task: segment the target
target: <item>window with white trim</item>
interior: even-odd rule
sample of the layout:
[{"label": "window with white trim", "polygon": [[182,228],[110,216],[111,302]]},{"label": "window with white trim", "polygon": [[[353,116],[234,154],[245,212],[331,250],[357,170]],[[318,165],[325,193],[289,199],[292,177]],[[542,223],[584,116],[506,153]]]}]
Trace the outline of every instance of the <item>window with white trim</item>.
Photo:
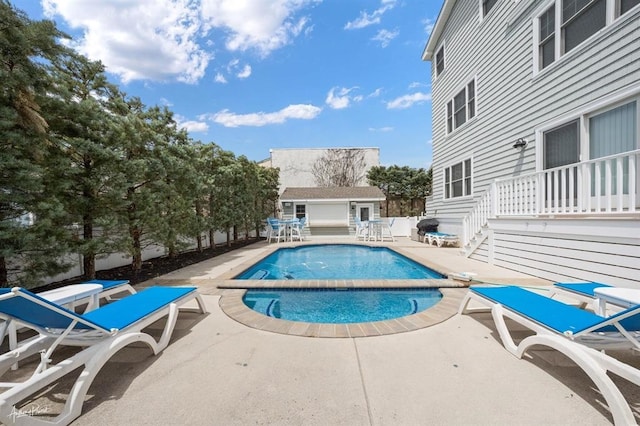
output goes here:
[{"label": "window with white trim", "polygon": [[476,80],[474,78],[447,103],[446,108],[447,133],[450,133],[464,124],[476,115]]},{"label": "window with white trim", "polygon": [[640,0],[554,0],[534,21],[536,40],[534,45],[537,50],[537,69],[541,70],[558,60],[564,55],[577,47],[600,30],[613,23],[615,19],[623,15],[640,4]]},{"label": "window with white trim", "polygon": [[295,207],[295,217],[299,219],[300,219],[306,216],[306,205],[304,204],[296,204]]},{"label": "window with white trim", "polygon": [[445,54],[444,45],[440,47],[440,49],[436,52],[435,59],[435,66],[436,76],[438,76],[444,71],[445,65]]},{"label": "window with white trim", "polygon": [[496,4],[498,0],[482,0],[482,16],[485,17]]},{"label": "window with white trim", "polygon": [[444,168],[444,198],[447,199],[468,196],[472,194],[472,174],[471,159],[468,159]]},{"label": "window with white trim", "polygon": [[[542,169],[549,169],[577,163],[581,161],[592,160],[640,149],[640,97],[636,97],[610,105],[604,108],[584,113],[551,129],[542,132]],[[622,166],[623,192],[628,194],[629,159],[625,159]],[[612,187],[612,194],[616,193],[618,170],[614,169],[611,171]],[[577,176],[574,168],[574,193],[577,193]],[[604,195],[605,183],[603,174],[600,186]],[[593,183],[596,176],[593,172],[591,178]],[[592,197],[595,188],[592,182]],[[567,180],[567,194],[569,189]]]}]

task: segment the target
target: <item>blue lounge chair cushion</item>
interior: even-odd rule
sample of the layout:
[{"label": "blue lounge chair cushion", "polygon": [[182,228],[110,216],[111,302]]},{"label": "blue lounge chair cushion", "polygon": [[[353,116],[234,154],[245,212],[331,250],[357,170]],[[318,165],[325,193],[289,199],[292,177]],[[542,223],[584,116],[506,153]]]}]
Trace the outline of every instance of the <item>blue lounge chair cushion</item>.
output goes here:
[{"label": "blue lounge chair cushion", "polygon": [[453,234],[442,233],[440,232],[428,232],[425,234],[428,234],[436,237],[447,238],[457,238],[457,236]]},{"label": "blue lounge chair cushion", "polygon": [[196,291],[196,287],[151,287],[137,293],[84,314],[83,317],[107,329],[123,329],[141,319],[149,315],[188,294]]},{"label": "blue lounge chair cushion", "polygon": [[[36,303],[23,297],[13,297],[6,299],[0,301],[0,313],[6,314],[27,324],[32,324],[44,329],[49,328],[65,329],[71,324],[73,318],[80,318],[79,315],[61,306],[51,302],[25,289],[20,288],[18,292],[38,300],[41,303]],[[0,288],[0,296],[13,291],[10,288]],[[91,327],[83,324],[77,324],[75,329],[87,329]],[[97,324],[93,324],[97,329],[103,328]],[[57,310],[67,313],[64,315],[55,311]],[[108,331],[109,329],[103,329]]]},{"label": "blue lounge chair cushion", "polygon": [[582,283],[555,283],[554,286],[576,293],[583,294],[592,297],[596,298],[594,291],[597,288],[607,287],[611,287],[610,285],[594,282],[584,282]]},{"label": "blue lounge chair cushion", "polygon": [[[109,331],[113,329],[122,329],[132,324],[192,292],[196,291],[196,287],[152,287],[82,315],[77,314],[24,289],[21,288],[17,291],[36,299],[39,303],[34,302],[23,297],[12,297],[0,301],[0,311],[27,324],[32,324],[44,329],[66,329],[74,319],[82,319],[91,325],[77,323],[74,329],[89,329],[94,328]],[[0,288],[0,295],[10,292],[10,288]],[[63,311],[65,314],[60,313],[55,310]]]},{"label": "blue lounge chair cushion", "polygon": [[[524,289],[516,286],[505,286],[503,287],[470,287],[470,290],[490,300],[524,316],[544,326],[561,334],[569,331],[575,334],[622,315],[629,310],[623,311],[613,316],[604,318],[592,313]],[[640,330],[640,313],[620,321],[621,325],[628,331],[635,331]],[[594,331],[601,332],[613,332],[618,331],[614,326],[608,325]],[[637,306],[628,309],[638,309]]]}]

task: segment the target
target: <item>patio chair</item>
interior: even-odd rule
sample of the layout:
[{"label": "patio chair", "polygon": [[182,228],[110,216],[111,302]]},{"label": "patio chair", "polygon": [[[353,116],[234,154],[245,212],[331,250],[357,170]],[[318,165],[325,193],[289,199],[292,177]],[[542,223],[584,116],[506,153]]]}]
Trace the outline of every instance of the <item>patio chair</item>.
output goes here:
[{"label": "patio chair", "polygon": [[280,242],[281,238],[286,241],[286,226],[280,223],[278,219],[272,218],[268,218],[267,221],[269,228],[268,234],[267,238],[269,243],[274,239],[276,239],[276,242]]},{"label": "patio chair", "polygon": [[355,229],[355,236],[356,240],[367,240],[369,235],[368,236],[369,230],[369,226],[368,222],[364,222],[358,217],[354,217]]},{"label": "patio chair", "polygon": [[[576,363],[591,378],[605,398],[613,416],[615,424],[636,424],[634,415],[619,389],[606,373],[611,372],[635,384],[640,386],[640,370],[600,351],[607,349],[627,349],[640,350],[640,304],[605,318],[572,305],[568,305],[540,294],[515,286],[480,287],[472,286],[463,300],[459,310],[460,314],[490,309],[491,313],[504,347],[516,357],[522,358],[527,351],[535,346],[546,346],[561,352]],[[536,333],[515,344],[504,318],[510,319]],[[479,302],[484,307],[472,309],[468,306],[471,300]]]},{"label": "patio chair", "polygon": [[594,282],[566,283],[557,282],[549,290],[549,297],[553,298],[559,295],[567,296],[580,302],[580,307],[584,308],[585,306],[590,305],[594,311],[597,311],[597,300],[594,291],[596,288],[605,287],[611,287],[610,285]]},{"label": "patio chair", "polygon": [[389,238],[393,243],[395,240],[393,236],[392,227],[395,222],[396,218],[392,218],[382,221],[381,226],[380,233],[381,239],[383,242],[385,238]]},{"label": "patio chair", "polygon": [[112,297],[117,294],[126,292],[130,294],[135,294],[136,290],[131,286],[129,280],[105,280],[95,279],[93,280],[86,281],[82,283],[93,284],[99,284],[103,286],[103,289],[99,296],[100,299],[105,299],[109,302],[116,300]]},{"label": "patio chair", "polygon": [[458,237],[457,235],[438,232],[426,232],[424,238],[426,243],[427,241],[430,246],[435,242],[437,247],[441,247],[447,244],[454,245],[458,245]]},{"label": "patio chair", "polygon": [[292,241],[297,238],[300,241],[304,240],[303,239],[302,233],[306,222],[306,216],[301,218],[296,222],[293,222],[290,226],[291,239]]},{"label": "patio chair", "polygon": [[[85,396],[92,382],[105,363],[122,348],[134,342],[144,343],[156,354],[165,349],[172,335],[179,311],[192,311],[206,313],[206,308],[200,295],[195,287],[152,287],[84,314],[77,314],[24,289],[16,287],[12,289],[0,289],[0,316],[6,320],[0,331],[4,335],[10,322],[18,322],[38,331],[37,335],[24,341],[15,349],[0,356],[0,374],[4,375],[12,364],[40,352],[40,361],[31,375],[23,382],[1,382],[0,387],[4,389],[0,396],[0,421],[4,424],[46,424],[67,425],[81,414]],[[20,403],[28,402],[30,397],[45,391],[53,384],[70,373],[76,378],[62,411],[54,418],[41,419],[35,416],[19,416]],[[148,326],[166,317],[161,337],[157,340],[144,331]],[[64,359],[64,353],[56,350],[67,346],[82,347],[80,351]],[[195,299],[199,308],[183,308],[184,304]],[[73,372],[82,369],[78,376]]]}]

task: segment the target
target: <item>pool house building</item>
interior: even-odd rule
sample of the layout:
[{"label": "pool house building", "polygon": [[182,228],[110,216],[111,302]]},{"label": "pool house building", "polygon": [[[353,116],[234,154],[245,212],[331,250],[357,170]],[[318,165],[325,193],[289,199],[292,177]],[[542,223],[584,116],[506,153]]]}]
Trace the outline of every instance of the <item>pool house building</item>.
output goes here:
[{"label": "pool house building", "polygon": [[537,0],[525,1],[445,0],[423,53],[423,60],[431,61],[433,152],[433,196],[427,200],[427,215],[438,219],[441,231],[460,235],[466,256],[554,281],[595,281],[640,288],[640,26],[640,0]]}]

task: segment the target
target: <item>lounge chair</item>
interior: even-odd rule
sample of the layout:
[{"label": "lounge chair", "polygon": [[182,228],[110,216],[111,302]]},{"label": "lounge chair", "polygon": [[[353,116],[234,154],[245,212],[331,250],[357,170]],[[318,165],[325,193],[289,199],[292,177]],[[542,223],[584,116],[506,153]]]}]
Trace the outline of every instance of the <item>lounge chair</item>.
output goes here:
[{"label": "lounge chair", "polygon": [[83,283],[94,284],[99,284],[103,286],[103,291],[99,294],[99,298],[104,298],[109,302],[114,300],[113,296],[117,294],[126,292],[130,294],[135,294],[136,290],[131,286],[129,280],[102,280],[96,279],[83,282]]},{"label": "lounge chair", "polygon": [[[629,349],[640,350],[639,334],[640,326],[640,304],[606,318],[600,316],[572,305],[568,305],[540,294],[516,286],[481,287],[471,286],[459,309],[460,314],[479,311],[468,307],[470,301],[476,301],[484,305],[480,310],[490,310],[498,332],[505,348],[519,359],[531,348],[538,345],[545,346],[558,350],[575,362],[594,382],[604,397],[612,413],[615,424],[637,424],[634,415],[619,389],[607,374],[608,371],[640,386],[640,370],[600,351],[606,349]],[[508,318],[533,331],[535,335],[524,338],[519,344],[515,344],[504,318]]]},{"label": "lounge chair", "polygon": [[[0,356],[0,374],[4,375],[13,363],[41,352],[41,359],[32,375],[23,382],[0,383],[0,387],[4,389],[0,396],[0,421],[5,424],[50,424],[67,425],[81,414],[85,396],[93,380],[104,364],[123,347],[135,342],[145,343],[156,355],[168,345],[174,329],[179,311],[195,311],[206,314],[206,309],[202,299],[195,287],[152,287],[84,314],[77,314],[24,289],[18,287],[11,289],[0,289],[0,316],[6,320],[0,331],[3,336],[10,323],[16,321],[37,331],[38,335],[24,341],[15,349]],[[41,419],[31,416],[16,416],[20,411],[20,405],[33,395],[45,390],[52,384],[78,369],[82,370],[76,379],[60,414],[53,419]],[[166,321],[161,337],[157,341],[144,331],[148,326],[166,317]],[[57,348],[65,346],[75,346],[84,348],[68,358],[53,362],[52,358],[59,358]],[[186,303],[195,299],[198,305],[198,309],[181,307]]]},{"label": "lounge chair", "polygon": [[458,236],[451,234],[444,233],[438,232],[426,232],[424,238],[425,242],[428,242],[429,245],[431,245],[435,242],[438,247],[442,247],[442,246],[447,244],[454,245],[458,245]]},{"label": "lounge chair", "polygon": [[612,287],[610,285],[594,282],[566,283],[557,282],[549,290],[549,297],[553,298],[559,295],[567,296],[580,302],[580,306],[583,307],[590,305],[594,311],[598,311],[597,300],[594,291],[596,288],[607,287]]}]

